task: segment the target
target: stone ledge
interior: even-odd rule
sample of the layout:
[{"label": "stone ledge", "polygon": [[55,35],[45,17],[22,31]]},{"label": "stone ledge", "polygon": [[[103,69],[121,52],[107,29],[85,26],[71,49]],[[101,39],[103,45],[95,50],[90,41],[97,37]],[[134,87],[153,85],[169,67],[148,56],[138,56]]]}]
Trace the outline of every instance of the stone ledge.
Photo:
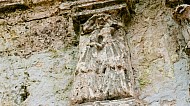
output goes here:
[{"label": "stone ledge", "polygon": [[0,13],[4,13],[13,12],[17,10],[18,9],[24,10],[38,6],[52,5],[58,1],[60,0],[0,0]]},{"label": "stone ledge", "polygon": [[91,14],[95,14],[104,12],[114,10],[119,10],[126,7],[127,6],[124,2],[124,4],[121,4],[107,7],[99,9],[89,10],[85,10],[81,12],[77,12],[72,15],[72,16],[76,17],[75,16],[87,15]]},{"label": "stone ledge", "polygon": [[125,99],[114,100],[110,100],[100,101],[90,102],[82,104],[74,105],[77,106],[147,106],[145,105],[142,103],[141,103],[133,98],[123,98]]}]

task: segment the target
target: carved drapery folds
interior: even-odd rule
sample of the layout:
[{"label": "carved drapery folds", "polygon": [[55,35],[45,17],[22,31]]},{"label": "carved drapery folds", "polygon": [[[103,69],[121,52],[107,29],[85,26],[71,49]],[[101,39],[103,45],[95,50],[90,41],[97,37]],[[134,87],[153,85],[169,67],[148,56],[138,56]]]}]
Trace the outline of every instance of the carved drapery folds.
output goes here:
[{"label": "carved drapery folds", "polygon": [[131,73],[129,67],[129,52],[127,48],[127,45],[124,38],[126,33],[124,29],[120,19],[107,14],[95,14],[90,18],[83,24],[81,33],[80,38],[79,48],[80,54],[78,63],[75,74],[75,78],[73,87],[72,98],[71,96],[72,103],[81,103],[91,101],[112,99],[129,97],[133,95],[132,92]]}]

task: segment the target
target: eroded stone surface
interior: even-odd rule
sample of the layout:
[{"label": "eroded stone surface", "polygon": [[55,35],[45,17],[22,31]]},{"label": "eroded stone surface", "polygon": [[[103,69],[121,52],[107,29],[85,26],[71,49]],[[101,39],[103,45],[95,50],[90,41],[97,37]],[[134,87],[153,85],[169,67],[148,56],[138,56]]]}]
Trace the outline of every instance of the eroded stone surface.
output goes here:
[{"label": "eroded stone surface", "polygon": [[[135,89],[139,89],[140,92],[135,92],[137,96],[146,101],[149,106],[190,106],[189,87],[189,59],[188,55],[189,29],[189,10],[187,5],[178,6],[174,14],[174,19],[172,15],[173,10],[165,6],[164,3],[168,3],[175,6],[180,0],[140,0],[136,6],[135,13],[130,23],[125,23],[128,27],[124,31],[123,26],[118,20],[102,17],[97,15],[94,19],[92,18],[83,25],[83,34],[80,39],[80,58],[77,70],[74,88],[78,88],[83,90],[75,90],[74,95],[74,102],[94,101],[95,102],[80,104],[89,106],[114,105],[125,106],[133,104],[137,100],[119,99],[129,95],[133,97],[133,92],[130,92],[131,88],[128,84],[131,85],[131,73],[135,74]],[[71,88],[73,81],[73,73],[78,59],[76,58],[77,48],[64,48],[66,42],[73,46],[77,46],[72,41],[74,33],[72,27],[67,22],[72,22],[65,13],[69,13],[70,11],[59,13],[63,9],[56,5],[49,6],[41,5],[28,10],[23,9],[21,12],[19,8],[12,12],[4,14],[0,13],[0,44],[1,55],[0,58],[0,105],[5,106],[41,106],[68,106],[71,95]],[[107,13],[114,15],[115,10]],[[82,17],[79,21],[83,22],[86,20]],[[184,0],[187,4],[190,0]],[[117,99],[115,100],[105,100],[106,99]],[[89,10],[93,8],[87,6]],[[95,60],[100,60],[97,64]],[[22,46],[17,48],[20,43]],[[83,65],[83,59],[86,63]],[[128,60],[130,55],[131,61]],[[79,91],[80,95],[76,96]],[[95,2],[97,0],[89,0]],[[134,2],[134,0],[126,0]],[[132,63],[130,68],[129,63]],[[126,36],[127,40],[123,38]],[[104,101],[96,101],[97,100],[102,100]],[[39,0],[41,2],[45,0]],[[91,87],[93,89],[87,89]],[[37,33],[37,35],[32,35]],[[82,100],[84,98],[87,100]]]},{"label": "eroded stone surface", "polygon": [[[51,51],[53,52],[59,49],[65,49],[63,48],[70,45],[67,44],[72,44],[76,41],[75,36],[72,36],[70,32],[69,31],[69,19],[62,17],[57,16],[59,17],[53,17],[46,19],[23,23],[19,23],[19,24],[13,26],[5,24],[1,25],[0,28],[1,32],[0,37],[1,42],[0,43],[2,45],[0,48],[0,54],[1,56],[6,55],[13,55],[17,56],[26,57],[25,58],[30,56],[35,52],[39,52],[45,50]],[[76,42],[76,47],[77,45],[77,40]]]},{"label": "eroded stone surface", "polygon": [[125,42],[125,31],[123,27],[119,24],[119,20],[113,19],[112,15],[104,14],[99,14],[91,17],[87,22],[83,24],[82,31],[83,35],[81,35],[80,40],[79,49],[80,47],[80,55],[75,74],[75,77],[72,98],[72,103],[81,103],[89,101],[102,100],[129,97],[133,95],[132,91],[132,82],[129,80],[132,80],[132,72],[130,72],[129,53],[127,46]]},{"label": "eroded stone surface", "polygon": [[[52,52],[46,53],[43,52],[34,54],[32,56],[27,59],[21,58],[17,56],[9,56],[0,57],[0,77],[1,82],[0,87],[0,105],[3,106],[37,106],[41,105],[58,106],[66,106],[68,105],[68,101],[69,93],[70,92],[73,80],[73,73],[76,66],[77,60],[78,59],[75,59],[77,55],[77,48],[72,48],[72,50],[69,50],[65,52],[59,51],[57,51],[57,54],[51,53]],[[54,56],[57,55],[56,57]]]},{"label": "eroded stone surface", "polygon": [[184,40],[185,40],[186,46],[186,48],[190,48],[190,26],[189,28],[190,22],[190,5],[184,4],[185,5],[181,5],[177,7],[176,8],[176,9],[173,14],[173,17],[176,22],[180,25],[181,32]]},{"label": "eroded stone surface", "polygon": [[[0,88],[0,106],[37,106],[41,105],[58,106],[64,106],[68,105],[68,98],[70,90],[73,80],[73,73],[76,66],[77,60],[76,54],[79,49],[75,48],[78,44],[73,42],[77,39],[71,33],[72,27],[68,17],[62,16],[49,16],[54,9],[49,7],[50,11],[47,11],[47,7],[35,7],[34,10],[28,9],[30,10],[22,11],[18,10],[12,13],[1,14],[0,25],[0,81],[1,79]],[[72,44],[76,44],[74,48],[73,48]]]},{"label": "eroded stone surface", "polygon": [[189,98],[188,92],[189,85],[188,87],[189,77],[188,73],[189,71],[189,63],[185,63],[190,60],[188,60],[187,56],[181,57],[181,54],[184,54],[184,52],[180,54],[180,47],[183,43],[177,42],[183,40],[179,39],[178,35],[182,35],[179,27],[172,18],[172,12],[173,10],[162,5],[162,1],[158,0],[149,0],[150,5],[145,4],[149,1],[139,1],[143,3],[141,3],[136,6],[137,7],[136,11],[136,15],[133,19],[131,24],[130,24],[128,36],[130,50],[132,55],[131,56],[132,66],[134,70],[137,74],[136,74],[140,89],[140,98],[148,102],[148,106],[179,106],[183,105],[185,106],[189,106],[188,98]]}]

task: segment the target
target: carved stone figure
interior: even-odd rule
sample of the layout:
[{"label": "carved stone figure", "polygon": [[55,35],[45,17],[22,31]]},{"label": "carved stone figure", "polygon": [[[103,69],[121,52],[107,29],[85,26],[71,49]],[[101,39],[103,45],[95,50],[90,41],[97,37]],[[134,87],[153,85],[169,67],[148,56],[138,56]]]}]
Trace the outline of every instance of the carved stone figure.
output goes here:
[{"label": "carved stone figure", "polygon": [[73,86],[73,90],[71,98],[72,103],[81,103],[85,102],[98,100],[117,99],[121,98],[130,97],[133,95],[132,80],[132,72],[130,72],[130,56],[127,45],[125,42],[125,37],[126,33],[121,23],[121,19],[112,16],[107,14],[98,14],[94,15],[83,24],[80,38],[79,49],[80,53],[79,59],[75,74],[75,78]]}]

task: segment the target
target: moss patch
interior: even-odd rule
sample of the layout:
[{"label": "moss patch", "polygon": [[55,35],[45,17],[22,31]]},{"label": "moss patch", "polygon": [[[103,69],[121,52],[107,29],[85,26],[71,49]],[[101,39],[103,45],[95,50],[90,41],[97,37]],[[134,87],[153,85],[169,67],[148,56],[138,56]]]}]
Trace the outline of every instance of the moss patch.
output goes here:
[{"label": "moss patch", "polygon": [[144,71],[141,75],[138,80],[140,86],[140,90],[141,89],[145,88],[148,84],[151,84],[151,80],[149,78],[150,73],[149,72],[147,69],[146,71]]}]

